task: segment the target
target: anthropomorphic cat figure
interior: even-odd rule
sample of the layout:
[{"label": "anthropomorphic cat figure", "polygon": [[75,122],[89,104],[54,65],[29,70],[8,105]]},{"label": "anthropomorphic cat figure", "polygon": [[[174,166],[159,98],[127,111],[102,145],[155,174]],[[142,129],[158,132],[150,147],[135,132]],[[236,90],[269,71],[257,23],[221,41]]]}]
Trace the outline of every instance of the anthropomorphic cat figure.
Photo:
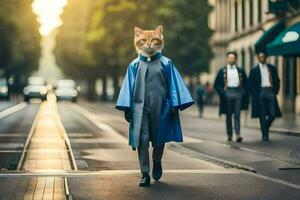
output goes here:
[{"label": "anthropomorphic cat figure", "polygon": [[135,151],[137,147],[142,177],[140,183],[140,187],[150,186],[150,178],[149,173],[150,169],[148,148],[151,141],[153,150],[153,164],[152,177],[156,180],[160,179],[162,175],[162,166],[161,161],[164,149],[164,144],[171,141],[182,142],[183,140],[178,110],[183,110],[192,105],[193,100],[184,82],[172,61],[168,58],[162,55],[162,51],[164,44],[163,33],[163,26],[159,26],[154,30],[143,30],[137,27],[134,28],[135,35],[134,39],[134,43],[138,56],[129,65],[123,82],[116,105],[117,109],[124,111],[126,120],[129,122],[129,143]]}]

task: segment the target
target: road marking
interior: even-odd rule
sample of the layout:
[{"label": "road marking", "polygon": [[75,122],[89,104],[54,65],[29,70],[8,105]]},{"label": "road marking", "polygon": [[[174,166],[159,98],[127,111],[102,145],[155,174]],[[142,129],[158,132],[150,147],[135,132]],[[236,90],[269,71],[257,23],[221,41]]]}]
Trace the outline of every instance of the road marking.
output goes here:
[{"label": "road marking", "polygon": [[4,111],[0,112],[0,119],[2,119],[12,114],[25,108],[25,106],[26,108],[28,104],[24,102],[20,103],[16,105],[6,109]]},{"label": "road marking", "polygon": [[249,152],[254,154],[258,154],[258,155],[267,157],[278,160],[279,161],[291,164],[298,165],[300,164],[300,162],[299,162],[295,160],[287,160],[283,158],[277,156],[273,154],[249,148],[245,147],[241,147],[234,145],[227,144],[223,142],[219,141],[210,140],[206,139],[195,138],[195,137],[184,136],[184,142],[187,143],[209,143],[218,145],[224,147],[232,149],[234,149]]},{"label": "road marking", "polygon": [[0,138],[7,137],[27,137],[27,134],[23,133],[0,133]]},{"label": "road marking", "polygon": [[[136,174],[140,174],[140,170],[111,170],[89,171],[83,171],[79,170],[75,171],[63,171],[57,170],[51,171],[35,170],[37,171],[19,172],[4,172],[0,173],[0,178],[15,177],[88,177],[93,176],[114,175],[123,175]],[[240,174],[241,172],[240,170],[226,169],[219,169],[215,170],[207,169],[168,169],[163,171],[164,174]]]},{"label": "road marking", "polygon": [[[300,185],[291,183],[283,180],[266,176],[261,174],[257,174],[254,169],[245,165],[241,165],[238,163],[233,162],[225,160],[209,155],[189,148],[185,146],[177,145],[175,146],[178,147],[178,146],[181,148],[186,149],[189,151],[194,151],[196,155],[197,154],[201,155],[201,154],[209,158],[210,159],[230,165],[237,167],[238,170],[242,173],[248,174],[248,175],[252,176],[269,181],[280,184],[296,189],[300,190]],[[202,159],[201,157],[200,159]],[[250,169],[247,169],[248,168]]]},{"label": "road marking", "polygon": [[0,150],[0,153],[22,153],[22,150]]},{"label": "road marking", "polygon": [[300,190],[300,185],[291,183],[286,181],[275,178],[270,177],[263,175],[255,173],[252,173],[244,171],[241,173],[245,173],[252,176],[262,179],[273,182],[274,183],[276,183],[284,185],[295,189]]},{"label": "road marking", "polygon": [[81,107],[82,106],[74,105],[74,109],[81,114],[87,119],[95,125],[106,133],[110,135],[108,136],[113,136],[115,139],[115,141],[119,141],[127,144],[128,140],[125,136],[122,135],[117,131],[113,128],[107,124],[102,122],[96,114],[94,114],[86,109]]},{"label": "road marking", "polygon": [[[252,176],[280,184],[296,189],[300,189],[300,185],[295,184],[275,178],[269,177],[255,173],[254,169],[250,167],[222,159],[202,153],[196,151],[197,153],[202,154],[212,159],[214,159],[220,162],[224,162],[228,164],[237,166],[240,168],[239,172],[251,175]],[[101,129],[104,130],[111,131],[127,140],[124,136],[120,135],[118,132],[108,125],[98,121],[96,115],[77,105],[75,107],[78,111],[80,113],[92,122]],[[200,142],[198,143],[206,142],[217,143],[215,144],[221,145],[228,148],[233,148],[233,146],[223,143],[219,142],[200,139],[195,138],[186,136],[183,137],[186,138],[186,142]],[[126,170],[121,170],[117,173],[126,173]],[[133,171],[127,170],[127,173],[138,173]],[[242,148],[239,149],[246,151],[247,150],[252,150],[250,149]],[[106,171],[107,174],[112,175],[109,171]],[[257,151],[253,150],[253,153],[261,153],[259,152],[255,152]],[[165,170],[163,171],[168,173],[168,172],[169,171]],[[177,173],[181,173],[179,169]],[[190,170],[188,171],[192,171],[194,170]],[[244,171],[246,170],[250,170],[248,171]],[[118,171],[114,171],[115,173]],[[203,169],[202,172],[204,173]],[[140,173],[140,171],[137,172]]]}]

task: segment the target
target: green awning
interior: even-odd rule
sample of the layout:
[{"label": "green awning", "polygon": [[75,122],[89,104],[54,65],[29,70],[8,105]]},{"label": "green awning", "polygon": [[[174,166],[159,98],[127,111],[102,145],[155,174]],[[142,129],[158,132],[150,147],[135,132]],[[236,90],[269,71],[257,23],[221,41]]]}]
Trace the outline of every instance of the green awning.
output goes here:
[{"label": "green awning", "polygon": [[267,43],[268,45],[271,42],[284,30],[285,26],[285,22],[283,21],[281,21],[273,26],[269,29],[263,33],[263,34],[255,44],[255,49],[256,53],[261,52],[266,52]]},{"label": "green awning", "polygon": [[273,55],[292,56],[300,56],[300,22],[297,23],[289,27],[279,34],[273,42],[267,45],[267,51],[268,55]]}]

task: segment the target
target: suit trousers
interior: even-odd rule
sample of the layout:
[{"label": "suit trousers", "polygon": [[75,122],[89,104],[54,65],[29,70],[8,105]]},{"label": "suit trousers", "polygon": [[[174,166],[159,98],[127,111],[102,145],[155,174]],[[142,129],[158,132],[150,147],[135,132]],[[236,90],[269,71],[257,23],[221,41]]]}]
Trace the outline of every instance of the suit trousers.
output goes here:
[{"label": "suit trousers", "polygon": [[275,118],[275,103],[276,105],[275,99],[275,95],[271,87],[267,87],[269,88],[261,88],[261,90],[259,96],[259,100],[260,118],[260,123],[262,134],[265,139],[268,139],[269,137],[269,129],[271,125]]},{"label": "suit trousers", "polygon": [[227,104],[226,123],[227,132],[228,138],[232,138],[232,115],[234,115],[234,126],[236,135],[239,136],[240,134],[240,116],[242,100],[242,91],[240,87],[236,87],[238,88],[227,88],[226,93]]},{"label": "suit trousers", "polygon": [[[142,173],[149,173],[150,169],[149,152],[149,144],[151,140],[152,136],[152,132],[156,130],[152,130],[150,113],[146,112],[143,112],[142,123],[141,125],[140,138],[138,150],[138,154],[140,167]],[[161,146],[153,146],[153,151],[152,156],[153,162],[160,162],[162,158],[164,149],[164,145],[159,145]]]}]

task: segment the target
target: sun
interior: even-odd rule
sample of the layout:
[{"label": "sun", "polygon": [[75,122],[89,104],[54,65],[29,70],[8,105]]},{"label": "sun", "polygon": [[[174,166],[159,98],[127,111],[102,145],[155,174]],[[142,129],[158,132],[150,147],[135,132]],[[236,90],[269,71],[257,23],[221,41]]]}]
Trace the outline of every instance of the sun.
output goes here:
[{"label": "sun", "polygon": [[66,5],[67,4],[67,0],[34,0],[33,4],[32,5],[33,12],[37,15],[39,23],[40,23],[40,28],[39,30],[42,36],[45,36],[49,34],[56,28],[62,25],[62,21],[60,17],[63,11],[63,9]]}]

